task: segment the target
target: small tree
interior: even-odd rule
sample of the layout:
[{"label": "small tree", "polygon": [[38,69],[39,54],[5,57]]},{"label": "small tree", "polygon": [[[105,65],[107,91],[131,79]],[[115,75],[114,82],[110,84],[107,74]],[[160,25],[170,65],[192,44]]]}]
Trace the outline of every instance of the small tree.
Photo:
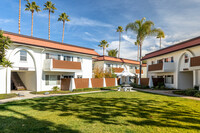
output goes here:
[{"label": "small tree", "polygon": [[4,67],[12,67],[12,63],[7,59],[6,59],[5,55],[6,56],[5,54],[7,49],[9,49],[9,48],[11,41],[9,37],[5,37],[3,34],[3,31],[0,31],[0,65],[2,65]]},{"label": "small tree", "polygon": [[104,72],[103,68],[97,67],[95,67],[93,72],[94,72],[95,79],[96,78],[104,78]]}]

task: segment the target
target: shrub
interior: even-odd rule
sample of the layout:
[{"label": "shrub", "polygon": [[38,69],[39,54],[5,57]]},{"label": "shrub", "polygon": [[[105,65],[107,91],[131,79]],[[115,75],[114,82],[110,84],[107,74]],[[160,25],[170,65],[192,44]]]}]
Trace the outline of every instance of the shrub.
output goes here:
[{"label": "shrub", "polygon": [[199,86],[195,85],[197,86],[194,86],[195,91],[196,90],[199,90]]},{"label": "shrub", "polygon": [[54,91],[58,91],[60,88],[57,86],[55,86],[51,89]]},{"label": "shrub", "polygon": [[155,89],[159,89],[161,87],[157,86],[156,85]]},{"label": "shrub", "polygon": [[192,96],[194,96],[198,91],[199,90],[192,89],[189,89],[185,90],[185,95]]},{"label": "shrub", "polygon": [[166,89],[164,85],[163,85],[159,88],[162,89]]},{"label": "shrub", "polygon": [[197,97],[200,97],[200,91],[199,91],[193,96]]}]

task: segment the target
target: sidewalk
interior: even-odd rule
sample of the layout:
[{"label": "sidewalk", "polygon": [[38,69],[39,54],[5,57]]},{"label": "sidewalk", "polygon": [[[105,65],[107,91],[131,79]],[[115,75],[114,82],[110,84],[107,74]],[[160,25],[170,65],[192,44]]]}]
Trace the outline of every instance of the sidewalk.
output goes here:
[{"label": "sidewalk", "polygon": [[134,88],[134,90],[145,92],[151,93],[164,95],[176,97],[180,97],[188,99],[196,100],[200,101],[200,98],[188,96],[186,96],[174,94],[172,93],[174,92],[171,92],[175,90],[158,90],[146,89],[140,89]]},{"label": "sidewalk", "polygon": [[[19,92],[24,94],[25,95],[21,97],[17,97],[6,99],[4,99],[0,100],[0,104],[4,104],[5,103],[19,100],[30,99],[34,98],[49,97],[59,96],[72,95],[84,94],[95,93],[104,92],[108,90],[100,90],[102,91],[98,91],[84,92],[73,93],[63,94],[51,94],[47,95],[37,94],[33,94],[29,93],[32,91],[23,91]],[[18,91],[14,92],[17,93],[17,92]]]}]

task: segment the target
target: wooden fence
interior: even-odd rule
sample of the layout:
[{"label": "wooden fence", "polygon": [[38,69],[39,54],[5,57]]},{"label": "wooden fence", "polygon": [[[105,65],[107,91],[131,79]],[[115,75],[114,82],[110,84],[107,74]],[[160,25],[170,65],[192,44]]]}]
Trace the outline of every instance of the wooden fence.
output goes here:
[{"label": "wooden fence", "polygon": [[88,88],[89,86],[89,78],[77,78],[79,79],[74,79],[75,83],[76,89],[83,88]]},{"label": "wooden fence", "polygon": [[92,79],[86,78],[81,78],[77,79],[71,78],[73,79],[61,79],[61,90],[67,90],[65,91],[69,90],[72,91],[73,89],[88,88],[94,88],[109,87],[117,86],[118,85],[117,83],[117,79],[115,78],[104,78],[106,79],[100,78],[90,78]]},{"label": "wooden fence", "polygon": [[103,87],[103,78],[93,78],[91,79],[92,85],[92,87],[95,88]]},{"label": "wooden fence", "polygon": [[107,87],[111,87],[115,86],[115,78],[105,78],[106,82],[106,85]]}]

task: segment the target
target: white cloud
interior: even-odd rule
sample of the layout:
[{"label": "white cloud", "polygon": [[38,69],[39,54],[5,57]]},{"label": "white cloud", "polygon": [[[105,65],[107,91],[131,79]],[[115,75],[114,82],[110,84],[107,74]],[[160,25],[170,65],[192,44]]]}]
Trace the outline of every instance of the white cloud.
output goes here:
[{"label": "white cloud", "polygon": [[2,24],[9,23],[15,21],[12,19],[0,19],[0,24]]},{"label": "white cloud", "polygon": [[106,27],[114,27],[110,24],[109,24],[95,20],[89,19],[90,18],[79,17],[81,18],[72,17],[70,22],[69,23],[70,25],[83,26],[91,26]]}]

